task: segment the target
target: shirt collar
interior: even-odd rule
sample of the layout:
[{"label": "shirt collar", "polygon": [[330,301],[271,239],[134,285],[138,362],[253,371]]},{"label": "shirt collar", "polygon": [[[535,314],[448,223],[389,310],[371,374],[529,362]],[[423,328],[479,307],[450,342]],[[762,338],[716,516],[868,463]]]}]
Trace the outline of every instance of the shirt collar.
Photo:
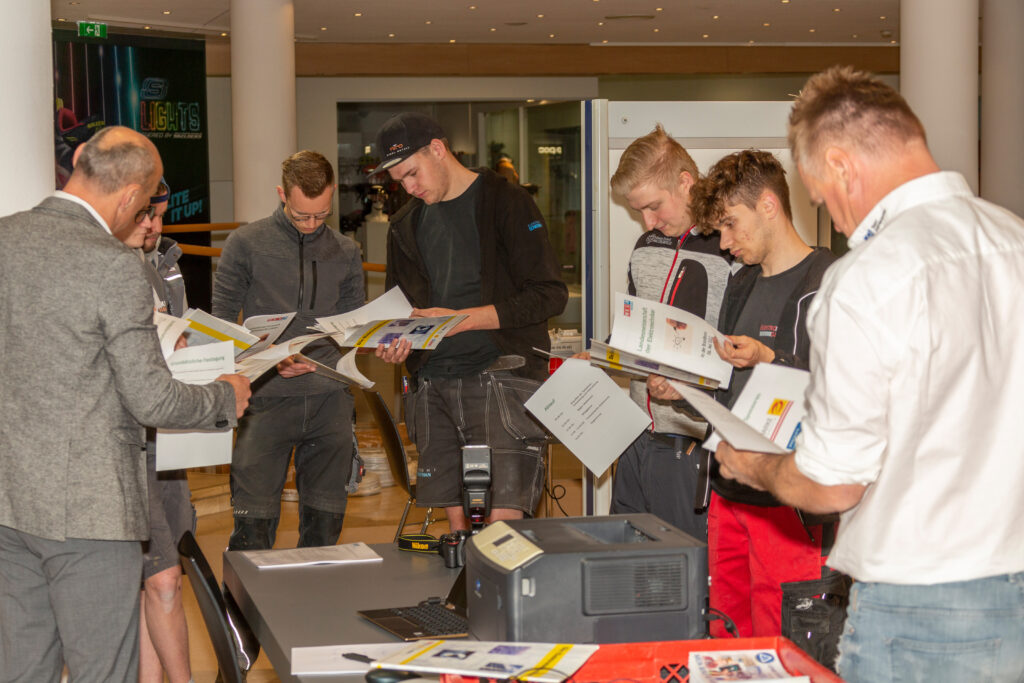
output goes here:
[{"label": "shirt collar", "polygon": [[857,227],[848,239],[848,245],[851,250],[869,240],[884,229],[893,217],[917,205],[952,195],[963,194],[974,195],[965,178],[958,172],[941,171],[919,177],[905,183],[893,190],[879,201]]},{"label": "shirt collar", "polygon": [[56,190],[53,196],[76,203],[86,208],[89,212],[99,223],[107,233],[113,235],[107,223],[97,211],[86,201],[79,196],[68,193],[61,190]]}]

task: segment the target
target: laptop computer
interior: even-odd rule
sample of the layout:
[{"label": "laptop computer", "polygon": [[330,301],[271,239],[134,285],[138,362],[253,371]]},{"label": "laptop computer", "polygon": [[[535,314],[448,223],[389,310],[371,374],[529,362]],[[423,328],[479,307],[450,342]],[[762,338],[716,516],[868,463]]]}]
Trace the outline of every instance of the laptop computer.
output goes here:
[{"label": "laptop computer", "polygon": [[438,597],[427,598],[414,606],[358,611],[359,615],[381,628],[406,641],[425,639],[457,638],[468,636],[468,623],[466,615],[467,596],[465,567],[463,567],[444,600]]}]

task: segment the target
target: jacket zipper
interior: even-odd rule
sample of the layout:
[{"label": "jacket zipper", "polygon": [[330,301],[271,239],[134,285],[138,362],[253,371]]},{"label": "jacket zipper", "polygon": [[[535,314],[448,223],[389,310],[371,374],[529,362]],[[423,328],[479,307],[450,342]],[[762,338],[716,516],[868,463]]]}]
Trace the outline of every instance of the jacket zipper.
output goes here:
[{"label": "jacket zipper", "polygon": [[312,268],[312,287],[310,303],[310,310],[313,310],[315,306],[315,300],[317,288],[317,263],[314,259],[311,264]]},{"label": "jacket zipper", "polygon": [[299,279],[297,311],[302,309],[304,286],[304,265],[303,261],[304,251],[304,239],[305,235],[301,234],[299,236]]}]

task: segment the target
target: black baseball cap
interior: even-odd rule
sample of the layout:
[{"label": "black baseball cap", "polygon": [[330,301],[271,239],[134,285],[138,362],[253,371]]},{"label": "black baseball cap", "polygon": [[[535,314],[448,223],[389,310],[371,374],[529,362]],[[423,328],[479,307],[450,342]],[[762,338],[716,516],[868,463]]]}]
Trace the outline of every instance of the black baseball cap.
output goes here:
[{"label": "black baseball cap", "polygon": [[440,125],[430,117],[416,112],[404,112],[393,117],[386,121],[377,134],[377,150],[381,157],[381,163],[368,173],[373,174],[385,171],[408,158],[424,147],[428,146],[433,139],[445,139],[446,135]]}]

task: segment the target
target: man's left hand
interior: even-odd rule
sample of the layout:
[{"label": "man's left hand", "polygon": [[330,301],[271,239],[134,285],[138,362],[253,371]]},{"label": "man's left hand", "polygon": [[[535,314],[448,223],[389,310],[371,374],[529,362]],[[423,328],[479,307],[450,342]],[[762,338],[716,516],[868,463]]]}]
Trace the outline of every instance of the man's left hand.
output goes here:
[{"label": "man's left hand", "polygon": [[723,440],[716,449],[715,456],[720,466],[719,472],[726,478],[732,479],[756,489],[764,490],[764,487],[756,480],[756,465],[762,458],[771,457],[764,454],[746,451],[738,451]]},{"label": "man's left hand", "polygon": [[748,336],[735,335],[726,337],[726,343],[723,347],[717,339],[713,339],[713,345],[721,358],[735,367],[740,368],[751,367],[759,363],[771,363],[775,358],[774,351],[759,341]]},{"label": "man's left hand", "polygon": [[316,368],[314,365],[302,361],[299,355],[296,354],[285,359],[276,365],[278,372],[281,377],[290,378],[300,376],[308,373],[315,372]]}]

